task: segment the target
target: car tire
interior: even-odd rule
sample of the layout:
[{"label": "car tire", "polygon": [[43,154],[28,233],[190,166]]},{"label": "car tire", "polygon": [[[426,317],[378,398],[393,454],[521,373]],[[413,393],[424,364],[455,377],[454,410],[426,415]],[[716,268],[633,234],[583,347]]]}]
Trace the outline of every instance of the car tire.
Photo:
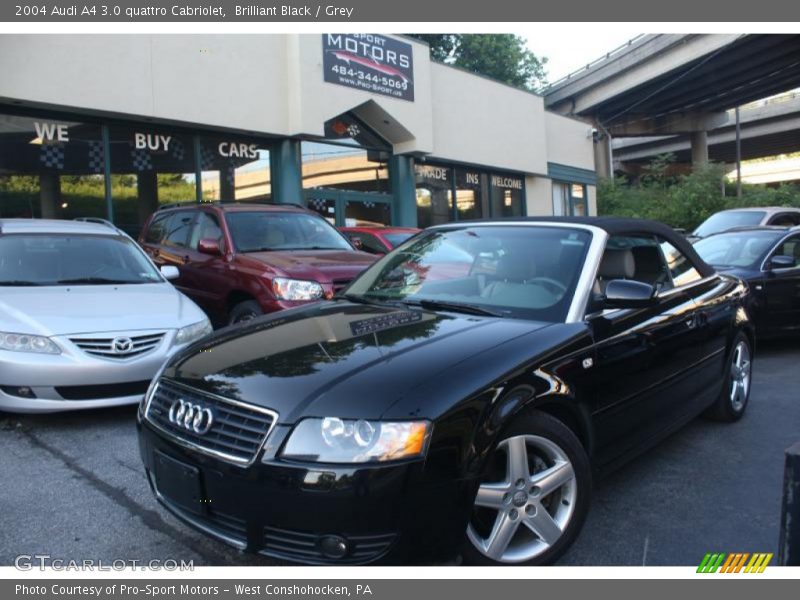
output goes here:
[{"label": "car tire", "polygon": [[[569,548],[577,537],[585,521],[590,506],[592,481],[589,459],[583,446],[573,431],[557,418],[539,411],[532,411],[515,419],[500,436],[489,458],[487,468],[479,488],[466,534],[462,555],[465,564],[492,565],[538,565],[551,564]],[[516,469],[510,465],[518,458],[520,467]],[[520,477],[521,469],[527,474]]]},{"label": "car tire", "polygon": [[254,299],[237,303],[229,313],[229,325],[233,325],[251,320],[263,314],[263,311],[258,303]]},{"label": "car tire", "polygon": [[725,379],[719,395],[712,406],[706,411],[705,416],[714,420],[726,422],[736,422],[744,415],[749,399],[752,380],[752,346],[748,337],[740,331],[734,338],[723,375]]}]

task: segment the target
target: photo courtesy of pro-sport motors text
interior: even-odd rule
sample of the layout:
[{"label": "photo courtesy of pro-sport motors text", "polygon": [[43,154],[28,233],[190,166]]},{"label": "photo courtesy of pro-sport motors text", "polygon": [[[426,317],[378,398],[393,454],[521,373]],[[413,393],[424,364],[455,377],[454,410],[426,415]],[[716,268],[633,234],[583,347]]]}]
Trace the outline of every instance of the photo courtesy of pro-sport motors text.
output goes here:
[{"label": "photo courtesy of pro-sport motors text", "polygon": [[676,0],[668,6],[619,0],[610,4],[526,5],[510,1],[379,4],[362,0],[322,3],[116,1],[107,5],[56,1],[0,7],[0,457],[0,596],[30,600],[203,600],[444,597],[542,593],[664,598],[704,591],[734,596],[789,586],[800,576],[800,399],[796,370],[800,347],[800,9],[772,0],[717,8]]}]

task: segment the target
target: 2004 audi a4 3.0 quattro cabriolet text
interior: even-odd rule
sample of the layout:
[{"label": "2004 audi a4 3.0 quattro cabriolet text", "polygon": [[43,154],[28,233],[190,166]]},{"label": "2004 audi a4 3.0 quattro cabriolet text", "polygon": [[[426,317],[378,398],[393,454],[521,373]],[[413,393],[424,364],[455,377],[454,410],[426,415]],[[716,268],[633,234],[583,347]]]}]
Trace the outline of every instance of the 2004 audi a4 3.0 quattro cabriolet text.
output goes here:
[{"label": "2004 audi a4 3.0 quattro cabriolet text", "polygon": [[218,332],[174,356],[155,379],[139,411],[140,448],[152,489],[162,504],[191,525],[240,548],[291,561],[310,563],[417,562],[443,560],[461,553],[466,562],[484,564],[542,564],[554,561],[575,540],[589,509],[592,480],[702,413],[733,422],[743,415],[749,394],[753,337],[745,305],[747,287],[739,279],[714,273],[669,227],[644,221],[596,218],[543,219],[441,225],[424,231],[370,267],[334,301],[289,310]]}]

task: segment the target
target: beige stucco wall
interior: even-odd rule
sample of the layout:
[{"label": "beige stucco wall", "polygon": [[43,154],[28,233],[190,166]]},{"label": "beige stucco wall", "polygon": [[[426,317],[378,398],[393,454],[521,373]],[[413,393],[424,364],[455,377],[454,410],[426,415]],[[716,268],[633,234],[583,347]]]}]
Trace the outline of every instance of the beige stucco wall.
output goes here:
[{"label": "beige stucco wall", "polygon": [[434,155],[438,158],[461,161],[544,175],[547,171],[545,112],[542,98],[447,66],[433,63],[431,67],[433,96]]},{"label": "beige stucco wall", "polygon": [[594,171],[594,155],[591,128],[589,124],[572,118],[566,117],[550,112],[546,112],[545,117],[547,152],[547,161]]},{"label": "beige stucco wall", "polygon": [[532,177],[526,177],[526,190],[527,216],[533,216],[552,215],[552,182],[549,178],[543,177]]}]

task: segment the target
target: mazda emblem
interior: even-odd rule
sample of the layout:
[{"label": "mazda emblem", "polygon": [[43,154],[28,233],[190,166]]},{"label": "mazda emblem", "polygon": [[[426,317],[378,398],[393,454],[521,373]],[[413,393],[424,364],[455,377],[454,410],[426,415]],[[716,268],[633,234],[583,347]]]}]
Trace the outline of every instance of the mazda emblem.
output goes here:
[{"label": "mazda emblem", "polygon": [[210,408],[190,403],[180,398],[172,403],[168,414],[169,422],[177,427],[194,433],[198,435],[203,435],[210,430],[214,422],[214,417]]},{"label": "mazda emblem", "polygon": [[133,340],[128,337],[117,337],[113,339],[111,344],[112,350],[115,354],[126,354],[130,353],[133,349]]}]

